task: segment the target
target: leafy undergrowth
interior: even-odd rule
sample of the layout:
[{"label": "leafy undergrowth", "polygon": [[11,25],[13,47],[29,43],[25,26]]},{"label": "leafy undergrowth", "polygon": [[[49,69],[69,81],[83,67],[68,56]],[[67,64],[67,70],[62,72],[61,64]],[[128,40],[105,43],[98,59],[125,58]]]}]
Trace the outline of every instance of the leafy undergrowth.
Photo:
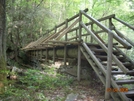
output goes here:
[{"label": "leafy undergrowth", "polygon": [[[0,101],[65,101],[66,98],[68,94],[73,93],[77,94],[79,95],[77,100],[75,101],[100,101],[97,99],[101,99],[100,94],[100,93],[103,93],[103,91],[99,90],[103,88],[98,86],[93,85],[95,84],[89,85],[89,82],[85,81],[77,82],[74,78],[68,77],[67,76],[56,73],[56,69],[54,68],[47,68],[47,69],[40,71],[41,70],[31,69],[27,69],[23,74],[19,75],[18,76],[18,80],[10,82],[8,87],[6,89],[5,93],[1,95],[0,96]],[[96,90],[95,92],[95,89],[98,89],[98,91]]]}]

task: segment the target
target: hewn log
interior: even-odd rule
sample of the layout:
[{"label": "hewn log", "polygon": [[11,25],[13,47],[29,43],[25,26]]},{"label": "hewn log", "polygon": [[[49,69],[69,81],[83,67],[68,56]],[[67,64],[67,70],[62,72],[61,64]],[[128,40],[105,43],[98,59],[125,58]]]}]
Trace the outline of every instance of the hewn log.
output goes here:
[{"label": "hewn log", "polygon": [[[122,41],[122,38],[121,38],[117,35],[114,33],[109,29],[103,25],[98,21],[84,12],[82,11],[80,12],[84,15],[94,23],[108,33],[114,34],[113,35],[114,39],[121,43],[122,45],[128,49],[132,47],[131,46],[127,41],[126,43],[123,39]],[[84,25],[86,26],[85,23]]]}]

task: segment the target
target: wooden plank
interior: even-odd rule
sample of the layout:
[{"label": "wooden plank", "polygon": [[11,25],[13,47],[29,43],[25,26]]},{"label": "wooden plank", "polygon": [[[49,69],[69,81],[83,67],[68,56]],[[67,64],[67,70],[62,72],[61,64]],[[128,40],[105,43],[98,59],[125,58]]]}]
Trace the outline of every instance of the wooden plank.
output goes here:
[{"label": "wooden plank", "polygon": [[115,17],[113,18],[115,19],[128,27],[134,30],[134,27],[127,23]]},{"label": "wooden plank", "polygon": [[[79,13],[77,14],[72,17],[68,19],[68,23],[69,22],[78,17],[79,17]],[[58,25],[57,24],[57,28],[65,24],[66,22],[64,20],[64,22]],[[82,11],[86,12],[89,10],[87,8],[84,10]]]},{"label": "wooden plank", "polygon": [[80,81],[81,77],[81,55],[80,46],[78,46],[78,60],[77,65],[78,63],[77,72],[77,80]]},{"label": "wooden plank", "polygon": [[36,46],[40,44],[40,43],[46,39],[48,39],[46,38],[50,36],[51,35],[47,34],[37,40],[35,45],[33,46]]},{"label": "wooden plank", "polygon": [[55,47],[53,47],[53,64],[55,64],[55,59],[56,55],[55,57],[56,53]]},{"label": "wooden plank", "polygon": [[[93,35],[95,34],[87,28],[86,25],[85,26],[83,22],[80,22],[83,27],[84,27],[87,32],[91,34],[91,35],[97,42],[104,50],[107,54],[108,52],[108,50],[106,46],[104,46],[106,45],[102,43],[96,36],[97,35]],[[124,66],[117,58],[113,53],[112,56],[112,57],[114,61],[123,72],[124,70],[124,73],[127,73],[128,71],[129,70],[125,67]]]},{"label": "wooden plank", "polygon": [[79,18],[67,28],[63,31],[65,32],[63,32],[54,39],[57,40],[58,40],[62,37],[75,25],[79,22]]},{"label": "wooden plank", "polygon": [[[100,22],[108,19],[111,18],[115,17],[115,14],[110,15],[99,19],[96,19]],[[88,22],[90,23],[86,23],[87,26],[93,24],[93,22]]]},{"label": "wooden plank", "polygon": [[114,31],[115,29],[115,31],[119,36],[123,38],[127,41],[133,46],[134,46],[134,42],[129,39],[125,36],[119,31],[115,28]]},{"label": "wooden plank", "polygon": [[46,49],[46,53],[45,57],[46,56],[45,60],[47,63],[48,59],[48,49]]},{"label": "wooden plank", "polygon": [[[116,75],[120,74],[124,74],[124,72],[120,71],[112,71],[112,72],[113,75],[118,74]],[[130,71],[126,73],[129,75],[134,75],[134,71]]]},{"label": "wooden plank", "polygon": [[42,42],[42,44],[47,42],[47,41],[52,39],[53,38],[54,38],[59,34],[66,29],[65,27],[63,28],[58,32],[54,34],[53,34]]},{"label": "wooden plank", "polygon": [[65,41],[53,40],[49,40],[48,42],[56,43],[67,44],[78,44],[80,42],[76,41]]},{"label": "wooden plank", "polygon": [[[123,46],[129,49],[131,46],[128,42],[126,42],[120,37],[113,32],[108,28],[100,23],[99,21],[85,13],[86,12],[81,11],[81,13],[85,15],[85,16],[91,20],[92,20],[93,24],[94,23],[108,33],[114,34],[113,35],[114,39],[121,43]],[[82,21],[82,23],[83,23],[83,22]],[[86,25],[85,24],[85,26],[86,26]]]},{"label": "wooden plank", "polygon": [[[94,66],[94,62],[90,59],[88,55],[86,54],[89,54],[85,52],[86,50],[85,51],[83,47],[80,47],[80,49],[87,60],[93,69],[100,79],[105,86],[105,80],[104,76],[101,76],[100,73],[101,72],[103,71],[99,71],[101,70],[97,68],[95,64]],[[105,76],[105,73],[104,74]]]},{"label": "wooden plank", "polygon": [[[63,46],[63,44],[58,44],[48,43],[44,43],[41,45],[46,45],[55,46]],[[42,46],[42,47],[43,47],[44,46]],[[46,46],[46,47],[47,47],[48,46]]]},{"label": "wooden plank", "polygon": [[120,85],[125,84],[134,84],[134,79],[129,79],[131,80],[119,80],[115,81],[116,83]]},{"label": "wooden plank", "polygon": [[21,49],[23,50],[27,49],[31,46],[33,42],[29,43],[28,45]]},{"label": "wooden plank", "polygon": [[67,46],[65,44],[64,49],[64,66],[66,66],[67,58]]},{"label": "wooden plank", "polygon": [[77,39],[79,37],[71,37],[73,38],[69,38],[68,41],[70,41],[74,39]]},{"label": "wooden plank", "polygon": [[[105,93],[105,98],[106,100],[110,99],[110,92],[107,92],[107,89],[111,87],[111,79],[112,75],[111,77],[112,64],[112,60],[113,48],[113,34],[109,32],[108,35],[108,51],[107,55],[108,53],[107,58],[107,62],[108,60],[107,67],[106,76],[106,80]],[[111,27],[112,26],[111,21],[111,19],[109,19],[109,26]]]},{"label": "wooden plank", "polygon": [[[132,66],[134,66],[134,61],[132,61],[128,56],[127,58],[126,54],[121,51],[118,47],[114,45],[115,49],[119,51],[130,63],[131,61]],[[132,69],[133,69],[133,68],[132,67]]]},{"label": "wooden plank", "polygon": [[130,90],[127,92],[125,92],[125,95],[128,97],[134,97],[134,90]]}]

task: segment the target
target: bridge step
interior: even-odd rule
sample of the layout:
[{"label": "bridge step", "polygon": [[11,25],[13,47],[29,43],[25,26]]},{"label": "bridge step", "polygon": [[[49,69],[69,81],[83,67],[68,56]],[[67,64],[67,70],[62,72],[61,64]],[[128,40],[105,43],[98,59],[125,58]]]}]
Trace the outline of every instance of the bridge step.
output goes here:
[{"label": "bridge step", "polygon": [[[131,66],[132,64],[128,62],[122,63],[124,66]],[[117,64],[113,63],[112,62],[112,66],[117,66]],[[106,62],[101,64],[104,65],[104,66],[108,64]]]},{"label": "bridge step", "polygon": [[[105,53],[106,55],[106,53],[101,47],[100,49],[96,48],[91,48],[91,50],[97,53]],[[117,50],[113,50],[113,52],[114,54],[119,53]]]},{"label": "bridge step", "polygon": [[133,97],[134,95],[134,90],[130,90],[127,92],[125,92],[125,95],[128,97]]},{"label": "bridge step", "polygon": [[134,79],[129,79],[131,80],[119,80],[115,82],[120,85],[121,84],[134,84]]},{"label": "bridge step", "polygon": [[[112,71],[112,74],[115,75],[120,74],[124,74],[124,72],[120,71]],[[134,75],[134,71],[130,71],[126,74],[133,75]]]},{"label": "bridge step", "polygon": [[[107,56],[105,55],[106,56],[102,55],[96,55],[96,57],[101,59],[103,61],[107,61]],[[124,60],[124,57],[117,56],[118,59],[120,60]]]}]

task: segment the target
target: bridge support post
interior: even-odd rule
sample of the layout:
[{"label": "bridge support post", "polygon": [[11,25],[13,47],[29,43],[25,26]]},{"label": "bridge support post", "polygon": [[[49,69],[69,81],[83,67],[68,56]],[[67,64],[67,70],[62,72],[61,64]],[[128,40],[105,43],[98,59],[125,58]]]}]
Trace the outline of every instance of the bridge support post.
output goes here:
[{"label": "bridge support post", "polygon": [[55,64],[55,47],[53,47],[53,64]]},{"label": "bridge support post", "polygon": [[[109,32],[108,35],[108,47],[107,60],[107,66],[106,77],[106,81],[105,94],[105,100],[108,101],[110,100],[110,91],[107,90],[110,89],[111,89],[111,76],[112,62],[112,58],[113,44],[113,34]],[[109,19],[109,25],[111,29],[112,24],[111,23],[111,19]]]},{"label": "bridge support post", "polygon": [[[92,23],[91,26],[91,31],[94,32],[93,25]],[[93,43],[93,37],[91,35],[90,42]]]},{"label": "bridge support post", "polygon": [[[68,45],[64,44],[64,66],[66,66],[67,58],[67,46]],[[68,26],[68,19],[66,19],[66,29]],[[67,32],[65,35],[65,41],[67,41]]]},{"label": "bridge support post", "polygon": [[46,53],[45,58],[46,64],[48,60],[48,49],[46,49]]},{"label": "bridge support post", "polygon": [[65,58],[67,58],[66,54],[67,56],[67,47],[65,43],[64,50],[64,66],[66,66],[67,59]]},{"label": "bridge support post", "polygon": [[[78,61],[77,74],[77,80],[80,81],[81,77],[81,55],[80,44],[79,42],[78,49]],[[80,43],[82,39],[81,40],[82,27],[80,23],[82,20],[82,14],[80,10],[79,12],[79,39]]]},{"label": "bridge support post", "polygon": [[77,74],[77,80],[80,81],[81,77],[81,55],[80,46],[78,46],[78,61]]}]

